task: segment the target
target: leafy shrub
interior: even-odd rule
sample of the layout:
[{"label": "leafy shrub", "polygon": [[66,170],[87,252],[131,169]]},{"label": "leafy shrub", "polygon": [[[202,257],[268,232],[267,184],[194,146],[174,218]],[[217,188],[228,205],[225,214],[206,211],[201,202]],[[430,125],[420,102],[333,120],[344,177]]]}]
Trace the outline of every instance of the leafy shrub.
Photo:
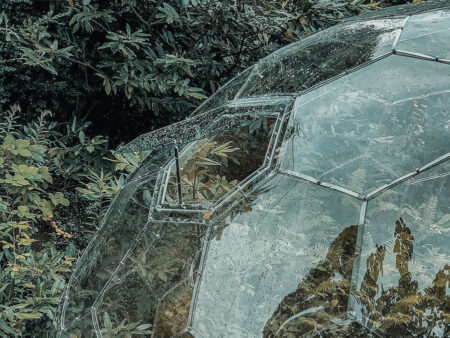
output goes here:
[{"label": "leafy shrub", "polygon": [[35,129],[30,126],[19,131],[15,123],[15,118],[20,109],[14,105],[0,128],[0,163],[2,170],[0,176],[0,210],[1,214],[0,227],[2,249],[0,253],[0,300],[1,306],[0,333],[4,335],[16,335],[31,333],[38,336],[51,325],[58,297],[65,284],[65,280],[70,272],[74,254],[73,246],[67,245],[65,252],[58,251],[54,245],[48,242],[45,232],[36,233],[46,227],[53,226],[67,244],[72,235],[60,230],[53,219],[53,211],[57,208],[68,206],[70,202],[65,198],[63,193],[52,189],[53,171],[49,158],[49,144],[42,127],[45,118],[49,113],[44,111]]},{"label": "leafy shrub", "polygon": [[276,49],[337,23],[344,18],[389,4],[406,3],[412,0],[375,1],[371,0],[331,0],[271,1],[161,0],[138,1],[134,0],[94,0],[54,1],[8,0],[0,2],[0,73],[3,80],[0,89],[0,106],[20,102],[28,115],[33,115],[36,108],[50,109],[61,119],[67,119],[66,114],[70,112],[89,117],[96,127],[93,131],[109,135],[116,143],[187,116],[204,99],[239,72]]},{"label": "leafy shrub", "polygon": [[[88,124],[78,122],[74,118],[70,123],[62,124],[46,121],[51,115],[49,111],[43,111],[37,120],[24,126],[17,123],[21,109],[14,105],[6,114],[6,118],[0,122],[0,224],[0,335],[27,335],[40,336],[51,327],[59,296],[72,269],[72,263],[84,247],[105,213],[110,201],[124,181],[126,174],[133,171],[139,163],[140,157],[136,155],[118,156],[107,161],[103,157],[107,155],[107,140],[99,136],[90,139],[83,133]],[[114,173],[120,174],[115,178]]]}]

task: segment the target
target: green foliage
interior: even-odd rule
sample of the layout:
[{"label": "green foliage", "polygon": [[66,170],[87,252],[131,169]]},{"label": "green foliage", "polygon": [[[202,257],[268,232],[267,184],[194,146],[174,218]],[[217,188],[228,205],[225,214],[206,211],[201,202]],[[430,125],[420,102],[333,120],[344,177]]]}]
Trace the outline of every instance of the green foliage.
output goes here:
[{"label": "green foliage", "polygon": [[[192,154],[188,155],[182,166],[183,167],[180,171],[180,175],[183,201],[190,200],[198,201],[200,203],[218,199],[233,188],[237,184],[237,180],[227,181],[226,177],[214,173],[213,167],[227,166],[227,161],[228,157],[239,163],[232,153],[240,149],[230,146],[231,141],[222,144],[218,144],[214,141],[203,140],[196,144],[196,148]],[[177,200],[177,191],[176,174],[172,171],[167,197],[168,201],[172,202]]]},{"label": "green foliage", "polygon": [[102,334],[105,338],[118,337],[119,335],[122,337],[132,337],[135,335],[147,335],[152,334],[150,330],[151,324],[140,324],[140,322],[132,323],[127,324],[127,320],[125,319],[121,321],[117,327],[113,327],[111,320],[107,312],[103,312],[103,321],[105,328],[101,330]]},{"label": "green foliage", "polygon": [[83,198],[90,202],[86,212],[88,216],[87,224],[88,224],[94,228],[100,224],[100,222],[104,215],[110,202],[119,189],[120,184],[118,180],[114,180],[112,173],[104,174],[103,170],[98,173],[92,170],[84,176],[88,179],[87,183],[83,183],[84,188],[78,187],[77,190],[82,194]]},{"label": "green foliage", "polygon": [[162,0],[139,1],[133,0],[87,0],[51,2],[23,0],[5,0],[0,5],[0,38],[1,76],[0,105],[19,101],[28,114],[33,114],[36,108],[49,109],[64,119],[66,112],[74,112],[82,116],[90,115],[111,136],[116,136],[118,128],[123,135],[125,128],[117,124],[105,125],[107,119],[118,121],[121,115],[145,117],[143,121],[127,127],[133,136],[140,132],[175,121],[189,114],[199,103],[236,74],[267,54],[287,44],[335,24],[346,17],[383,6],[384,2],[339,0],[265,1]]},{"label": "green foliage", "polygon": [[[38,336],[51,326],[58,297],[64,286],[67,277],[71,270],[73,251],[68,246],[66,252],[59,252],[54,245],[38,240],[36,236],[39,229],[53,218],[53,210],[60,205],[68,206],[69,202],[62,192],[57,191],[52,194],[50,185],[53,181],[53,168],[49,165],[48,144],[41,134],[42,129],[30,126],[26,129],[35,137],[28,138],[15,127],[15,114],[21,111],[18,107],[13,107],[5,121],[0,126],[0,162],[2,169],[0,176],[0,209],[1,213],[0,228],[1,239],[0,262],[1,269],[0,278],[0,310],[0,335],[10,336],[31,333]],[[43,112],[40,120],[42,124],[49,112]]]},{"label": "green foliage", "polygon": [[[51,115],[49,111],[43,111],[37,120],[24,125],[18,124],[18,115],[22,112],[18,106],[14,106],[6,113],[6,118],[0,123],[0,226],[0,336],[29,335],[42,336],[52,325],[59,296],[72,269],[72,262],[84,246],[102,218],[109,204],[127,175],[137,167],[146,154],[118,156],[114,159],[105,160],[107,140],[99,136],[90,139],[83,133],[88,124],[79,122],[74,118],[70,123],[62,124],[46,121]],[[128,323],[133,332],[142,330]]]}]

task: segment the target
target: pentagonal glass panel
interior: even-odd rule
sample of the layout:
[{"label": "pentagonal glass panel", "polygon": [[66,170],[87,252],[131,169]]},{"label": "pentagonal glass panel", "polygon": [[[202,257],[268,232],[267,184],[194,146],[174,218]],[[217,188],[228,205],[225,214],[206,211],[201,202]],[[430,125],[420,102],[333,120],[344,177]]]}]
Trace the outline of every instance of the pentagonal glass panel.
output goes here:
[{"label": "pentagonal glass panel", "polygon": [[[345,313],[341,307],[345,308],[349,285],[348,280],[352,267],[353,251],[360,210],[360,202],[348,196],[299,180],[285,176],[277,176],[256,188],[252,193],[246,193],[246,197],[239,206],[235,206],[215,221],[216,229],[211,239],[205,260],[194,308],[192,328],[203,336],[260,336],[265,329],[272,332],[293,316],[314,312],[318,307],[322,307],[329,318],[335,318],[336,309],[330,305],[333,298],[322,298],[312,299],[322,286],[327,290],[326,280],[330,289],[336,288],[340,312],[338,316]],[[300,290],[296,302],[290,299],[295,290]],[[292,302],[296,305],[290,309],[283,305]],[[306,324],[302,332],[307,332],[313,329]],[[270,320],[273,316],[276,325]],[[316,280],[309,280],[313,275]],[[315,290],[312,285],[320,288]]]},{"label": "pentagonal glass panel", "polygon": [[357,66],[378,56],[391,51],[395,36],[392,32],[401,27],[401,20],[384,20],[379,22],[371,23],[341,25],[288,46],[275,52],[259,62],[255,67],[241,91],[236,96],[240,98],[244,97],[280,93],[299,92],[305,90],[322,81],[326,80]]},{"label": "pentagonal glass panel", "polygon": [[280,114],[284,109],[288,103],[293,100],[289,97],[274,97],[270,98],[249,100],[237,100],[230,102],[228,106],[211,110],[205,113],[193,116],[187,119],[171,125],[140,136],[128,144],[118,150],[121,153],[144,151],[183,145],[196,140],[221,134],[231,130],[237,129],[250,123],[267,115]]},{"label": "pentagonal glass panel", "polygon": [[450,8],[445,10],[431,12],[413,16],[407,22],[400,36],[396,49],[404,51],[413,52],[431,56],[431,57],[443,59],[450,59],[450,46],[448,42],[450,41]]},{"label": "pentagonal glass panel", "polygon": [[[376,64],[384,64],[384,67],[398,67],[397,71],[406,66],[415,66],[407,73],[429,73],[419,69],[419,64],[429,70],[428,61],[414,60],[403,65],[403,58],[394,55],[307,94],[301,96],[296,100],[288,129],[286,141],[283,147],[284,156],[282,170],[310,176],[323,182],[331,183],[351,190],[359,194],[365,194],[406,174],[448,152],[448,145],[450,141],[450,126],[449,113],[450,91],[439,91],[434,85],[433,77],[424,76],[415,78],[401,77],[406,81],[402,90],[392,88],[393,92],[404,91],[393,104],[376,97],[374,91],[375,83],[370,92],[360,90],[361,73],[374,74],[380,69]],[[435,74],[436,82],[445,82],[444,88],[450,88],[450,66],[429,62],[447,76]],[[392,85],[388,80],[381,91],[387,90]],[[415,91],[421,88],[420,93]]]},{"label": "pentagonal glass panel", "polygon": [[[181,196],[183,204],[205,204],[210,205],[234,189],[238,184],[263,165],[266,159],[267,151],[279,116],[275,115],[260,119],[244,127],[207,139],[198,140],[187,148],[179,158]],[[178,183],[176,163],[172,163],[165,193],[165,203],[178,203]]]},{"label": "pentagonal glass panel", "polygon": [[419,337],[426,336],[449,336],[450,328],[448,324],[450,296],[448,292],[448,285],[450,278],[450,202],[450,162],[443,164],[400,184],[369,201],[360,256],[360,265],[355,270],[352,282],[355,286],[352,303],[353,311],[360,322],[383,335]]}]

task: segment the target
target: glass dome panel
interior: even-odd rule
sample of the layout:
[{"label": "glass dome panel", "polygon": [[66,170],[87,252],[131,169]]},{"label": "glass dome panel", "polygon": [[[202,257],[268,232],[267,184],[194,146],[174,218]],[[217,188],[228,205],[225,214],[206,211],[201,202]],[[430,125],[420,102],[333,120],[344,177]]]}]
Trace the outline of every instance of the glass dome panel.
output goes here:
[{"label": "glass dome panel", "polygon": [[[450,67],[444,64],[393,55],[297,98],[289,126],[288,136],[283,147],[284,157],[281,167],[283,171],[310,176],[323,182],[329,182],[351,190],[362,195],[421,167],[448,152],[450,132],[449,117],[450,89]],[[378,77],[369,81],[372,76]]]},{"label": "glass dome panel", "polygon": [[259,98],[252,100],[247,99],[230,101],[227,106],[214,109],[202,114],[196,115],[184,120],[148,133],[142,135],[137,138],[128,144],[120,148],[117,152],[120,153],[139,152],[183,145],[193,141],[222,134],[229,131],[243,127],[267,115],[281,114],[285,108],[294,98],[288,97],[275,97]]},{"label": "glass dome panel", "polygon": [[[137,198],[142,195],[146,188],[138,189],[135,186],[135,191],[124,206],[122,212],[119,211],[115,217],[111,215],[111,223],[107,224],[98,234],[95,248],[93,248],[79,262],[83,267],[74,274],[67,291],[67,309],[64,322],[66,326],[76,317],[82,316],[85,312],[89,311],[105,285],[119,264],[122,256],[125,254],[139,233],[147,222],[148,216],[149,208],[137,201]],[[121,197],[126,198],[127,194],[121,195]],[[140,184],[145,184],[145,181]]]},{"label": "glass dome panel", "polygon": [[310,88],[318,83],[329,79],[384,54],[392,51],[396,31],[400,32],[403,20],[385,20],[375,22],[341,25],[314,35],[297,43],[285,47],[263,59],[255,66],[245,85],[237,95],[238,98],[251,96],[300,92]]},{"label": "glass dome panel", "polygon": [[409,18],[400,36],[396,49],[411,52],[422,54],[441,59],[448,59],[450,62],[450,29],[449,25],[450,15],[450,9],[444,10],[425,13]]},{"label": "glass dome panel", "polygon": [[[189,310],[193,288],[196,280],[204,242],[207,237],[206,226],[201,224],[179,224],[167,222],[158,222],[152,221],[138,238],[116,273],[110,280],[111,286],[104,290],[99,302],[97,311],[101,330],[105,328],[103,318],[106,312],[115,328],[124,320],[128,323],[152,324],[151,332],[160,332],[155,336],[171,337],[167,332],[177,333],[183,329],[188,319]],[[173,319],[169,316],[176,313],[178,317]]]},{"label": "glass dome panel", "polygon": [[[346,231],[355,232],[359,220],[361,203],[354,198],[293,178],[279,175],[254,189],[241,204],[214,221],[217,225],[210,241],[201,276],[191,327],[202,336],[242,336],[251,337],[260,335],[263,330],[273,333],[276,328],[272,322],[272,318],[280,325],[276,311],[296,288],[309,283],[307,276],[315,271],[319,276],[315,282],[319,284],[329,278],[335,278],[337,284],[342,283],[344,271],[351,271],[353,256],[351,248],[344,254],[337,248],[338,236],[345,238]],[[290,310],[284,309],[280,315],[285,321],[291,316],[304,311],[305,317],[322,310],[332,317],[338,313],[329,306],[330,300],[308,300],[308,295],[302,294],[304,304]],[[339,302],[345,309],[349,291],[343,286]],[[341,254],[343,259],[335,261],[330,257]],[[305,334],[313,329],[306,324],[303,328]]]},{"label": "glass dome panel", "polygon": [[[362,241],[359,266],[355,266],[352,283],[356,286],[352,301],[352,308],[359,321],[382,334],[406,336],[425,335],[429,333],[442,337],[446,336],[450,333],[448,323],[448,303],[450,299],[448,292],[450,249],[450,162],[447,161],[383,193],[368,203],[367,214]],[[409,332],[405,327],[415,328]]]},{"label": "glass dome panel", "polygon": [[[262,166],[266,159],[266,155],[279,115],[265,117],[238,129],[233,130],[214,137],[197,141],[182,153],[179,158],[181,189],[182,203],[194,205],[198,204],[202,207],[210,206],[236,187],[238,183],[242,181]],[[177,175],[176,165],[172,163],[164,196],[166,204],[178,204]]]},{"label": "glass dome panel", "polygon": [[62,315],[61,326],[66,328],[75,318],[79,318],[89,311],[107,282],[113,274],[119,263],[147,222],[150,209],[151,196],[155,188],[155,184],[160,167],[168,161],[170,152],[165,149],[154,151],[130,177],[130,179],[126,182],[109,207],[98,230],[83,253],[82,257],[77,262],[76,268],[69,281],[63,298],[65,311]]}]

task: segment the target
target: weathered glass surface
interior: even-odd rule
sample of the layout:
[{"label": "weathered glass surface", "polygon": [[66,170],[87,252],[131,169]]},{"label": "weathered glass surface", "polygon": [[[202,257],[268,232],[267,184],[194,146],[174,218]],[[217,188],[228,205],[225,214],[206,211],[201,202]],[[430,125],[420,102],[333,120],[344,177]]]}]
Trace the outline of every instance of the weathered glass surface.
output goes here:
[{"label": "weathered glass surface", "polygon": [[416,5],[401,6],[357,17],[273,53],[229,82],[185,120],[139,137],[117,152],[150,151],[147,159],[124,184],[76,267],[61,300],[55,336],[60,337],[400,337],[448,337],[450,333],[450,85],[450,6],[447,1],[429,1]]}]

